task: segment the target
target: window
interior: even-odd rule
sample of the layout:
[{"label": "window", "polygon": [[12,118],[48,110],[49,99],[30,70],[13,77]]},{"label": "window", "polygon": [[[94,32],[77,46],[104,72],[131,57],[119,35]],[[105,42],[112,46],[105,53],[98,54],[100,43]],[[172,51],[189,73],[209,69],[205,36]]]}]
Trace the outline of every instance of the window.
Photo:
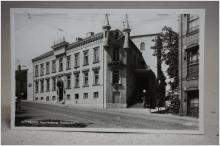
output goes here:
[{"label": "window", "polygon": [[46,79],[46,90],[47,92],[50,91],[50,79],[48,79],[50,78]]},{"label": "window", "polygon": [[42,100],[45,98],[41,97],[41,101]]},{"label": "window", "polygon": [[193,48],[190,48],[187,53],[188,57],[188,64],[198,63],[199,61],[199,47],[197,46]]},{"label": "window", "polygon": [[83,96],[84,99],[88,99],[88,93],[84,93]]},{"label": "window", "polygon": [[84,81],[83,86],[90,86],[88,84],[89,76],[88,71],[85,71],[84,74]]},{"label": "window", "polygon": [[38,81],[35,81],[35,93],[38,93],[38,89],[39,83]]},{"label": "window", "polygon": [[198,46],[193,48],[188,49],[187,54],[187,78],[192,78],[196,77],[197,79],[199,72],[199,63],[198,65],[199,61],[199,48]]},{"label": "window", "polygon": [[67,100],[70,100],[70,94],[67,94]]},{"label": "window", "polygon": [[99,93],[98,92],[94,92],[93,95],[94,98],[98,98],[99,97]]},{"label": "window", "polygon": [[56,60],[53,60],[52,63],[52,72],[55,73],[56,71]]},{"label": "window", "polygon": [[187,114],[190,116],[198,117],[199,115],[199,91],[197,90],[193,90],[188,92],[187,93],[187,106],[188,104],[187,108],[188,106],[187,110]]},{"label": "window", "polygon": [[55,101],[56,100],[56,96],[52,96],[52,100]]},{"label": "window", "polygon": [[79,53],[78,53],[76,54],[75,55],[75,67],[79,67]]},{"label": "window", "polygon": [[35,101],[39,100],[38,99],[38,97],[35,97]]},{"label": "window", "polygon": [[39,66],[37,65],[35,65],[35,77],[38,77],[39,75],[39,68],[38,70]]},{"label": "window", "polygon": [[67,61],[66,66],[67,64],[66,69],[70,69],[71,67],[71,55],[67,56]]},{"label": "window", "polygon": [[54,78],[56,77],[52,78],[52,91],[55,91],[56,89],[56,78]]},{"label": "window", "polygon": [[145,43],[143,42],[141,42],[140,47],[141,52],[142,51],[145,50]]},{"label": "window", "polygon": [[75,94],[75,99],[79,99],[79,94]]},{"label": "window", "polygon": [[71,75],[67,76],[67,86],[66,84],[67,89],[70,89],[71,87],[71,76],[69,76]]},{"label": "window", "polygon": [[49,64],[50,66],[49,62],[46,62],[46,74],[49,74],[50,72],[50,67]]},{"label": "window", "polygon": [[197,30],[199,27],[199,21],[198,16],[197,18],[189,20],[188,25],[188,31],[191,32]]},{"label": "window", "polygon": [[93,69],[94,75],[94,83],[92,84],[97,85],[99,85],[99,69],[95,69],[94,71]]},{"label": "window", "polygon": [[47,96],[46,99],[46,101],[49,101],[49,96]]},{"label": "window", "polygon": [[114,48],[113,53],[113,61],[119,61],[119,48]]},{"label": "window", "polygon": [[44,92],[44,80],[39,81],[41,82],[41,92]]},{"label": "window", "polygon": [[93,62],[95,63],[99,62],[99,47],[95,47],[97,48],[94,48],[93,52],[94,51],[93,57],[94,55]]},{"label": "window", "polygon": [[119,84],[120,83],[120,79],[119,72],[118,70],[114,70],[113,72],[113,76],[112,80],[113,84]]},{"label": "window", "polygon": [[59,58],[59,71],[63,71],[63,58]]},{"label": "window", "polygon": [[75,88],[79,87],[79,73],[75,73]]},{"label": "window", "polygon": [[43,76],[44,74],[44,64],[42,64],[44,63],[40,64],[40,75]]},{"label": "window", "polygon": [[84,51],[84,65],[83,63],[84,66],[89,64],[89,61],[88,50],[86,51]]}]

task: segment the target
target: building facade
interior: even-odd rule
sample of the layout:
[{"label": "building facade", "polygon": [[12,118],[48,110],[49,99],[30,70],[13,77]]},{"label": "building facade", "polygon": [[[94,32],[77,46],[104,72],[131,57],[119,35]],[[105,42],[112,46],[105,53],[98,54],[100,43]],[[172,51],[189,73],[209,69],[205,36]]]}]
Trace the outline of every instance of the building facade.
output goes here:
[{"label": "building facade", "polygon": [[[136,103],[146,101],[147,96],[143,95],[143,90],[149,90],[149,82],[155,82],[157,81],[150,78],[155,75],[146,64],[141,52],[134,44],[130,37],[130,27],[126,16],[126,25],[122,31],[118,30],[111,30],[107,14],[105,18],[105,23],[103,27],[103,32],[95,34],[92,32],[88,33],[87,38],[77,38],[75,43],[69,43],[64,40],[58,42],[51,46],[52,50],[33,59],[32,58],[33,66],[33,71],[34,75],[33,79],[34,85],[34,90],[33,101],[40,102],[59,103],[72,105],[77,104],[89,106],[93,106],[103,108],[109,108],[113,107],[124,108],[128,107]],[[154,107],[156,103],[156,97],[153,93],[149,104]]]},{"label": "building facade", "polygon": [[182,14],[181,16],[180,14],[179,29],[180,27],[179,34],[180,34],[179,39],[179,88],[180,106],[180,111],[181,115],[185,115],[197,117],[199,116],[199,16],[197,15],[186,14]]}]

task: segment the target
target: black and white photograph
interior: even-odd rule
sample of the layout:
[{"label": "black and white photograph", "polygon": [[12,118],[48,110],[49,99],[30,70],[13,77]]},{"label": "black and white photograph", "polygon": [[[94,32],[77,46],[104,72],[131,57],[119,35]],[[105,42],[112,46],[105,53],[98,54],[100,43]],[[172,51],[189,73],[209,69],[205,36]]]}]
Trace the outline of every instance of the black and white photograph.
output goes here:
[{"label": "black and white photograph", "polygon": [[172,9],[51,9],[17,8],[11,10],[11,21],[12,71],[11,124],[13,128],[28,129],[37,129],[81,131],[134,132],[203,133],[203,93],[204,39],[205,14],[203,10]]}]

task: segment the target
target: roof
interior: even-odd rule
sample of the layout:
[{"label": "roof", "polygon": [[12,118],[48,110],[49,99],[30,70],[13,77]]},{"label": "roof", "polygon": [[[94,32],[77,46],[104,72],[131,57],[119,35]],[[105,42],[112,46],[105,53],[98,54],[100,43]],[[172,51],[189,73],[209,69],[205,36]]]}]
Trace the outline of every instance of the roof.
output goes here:
[{"label": "roof", "polygon": [[52,49],[51,51],[49,51],[33,59],[32,58],[32,62],[37,60],[45,58],[53,55],[54,53]]},{"label": "roof", "polygon": [[89,43],[93,41],[98,40],[103,38],[103,32],[102,32],[95,34],[81,40],[76,42],[74,42],[70,44],[69,45],[67,48],[67,50],[70,49],[83,45]]},{"label": "roof", "polygon": [[158,35],[160,33],[156,33],[152,34],[147,34],[139,35],[131,36],[131,39],[136,38],[145,37],[149,37]]},{"label": "roof", "polygon": [[[74,42],[70,44],[67,42],[63,42],[56,44],[53,46],[51,47],[54,49],[64,45],[67,46],[67,50],[75,48],[79,46],[84,45],[88,43],[92,42],[96,40],[102,39],[103,37],[103,32],[100,32],[85,38],[79,41]],[[50,50],[52,51],[49,51],[31,60],[34,61],[48,57],[54,55],[54,50]],[[139,35],[129,37],[132,38],[130,39],[141,37],[145,37],[158,35],[160,33],[154,33],[156,34],[151,34]],[[139,51],[138,47],[137,49],[135,45],[131,40],[131,44],[135,46],[136,51],[138,51],[139,53]],[[122,36],[119,36],[121,37],[117,39],[120,39],[124,38],[124,35],[123,34]],[[112,31],[121,31],[117,29],[115,30]]]}]

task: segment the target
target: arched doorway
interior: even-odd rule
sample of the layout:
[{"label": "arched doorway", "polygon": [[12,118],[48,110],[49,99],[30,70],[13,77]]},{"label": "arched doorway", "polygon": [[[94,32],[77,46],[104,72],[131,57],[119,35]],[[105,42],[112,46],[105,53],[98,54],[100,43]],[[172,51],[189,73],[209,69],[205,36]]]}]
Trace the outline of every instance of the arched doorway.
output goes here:
[{"label": "arched doorway", "polygon": [[58,92],[58,96],[59,102],[62,101],[63,101],[64,85],[63,81],[59,78],[58,79],[57,84]]}]

